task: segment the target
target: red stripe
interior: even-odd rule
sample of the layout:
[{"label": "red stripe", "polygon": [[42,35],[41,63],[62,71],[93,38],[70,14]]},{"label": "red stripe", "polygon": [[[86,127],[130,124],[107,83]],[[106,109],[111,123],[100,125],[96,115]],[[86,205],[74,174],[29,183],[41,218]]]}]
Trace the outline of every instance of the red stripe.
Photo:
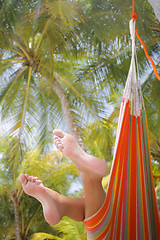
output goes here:
[{"label": "red stripe", "polygon": [[[124,156],[124,143],[127,135],[126,132],[127,127],[129,127],[130,115],[130,110],[129,105],[127,105],[126,110],[126,112],[124,114],[123,125],[122,123],[121,133],[119,141],[119,144],[117,150],[115,162],[115,170],[119,171],[118,172],[118,177],[117,181],[119,182],[120,185],[121,178],[122,166],[124,158],[119,157],[122,156]],[[119,191],[119,187],[117,185],[115,196],[114,202],[112,215],[111,222],[111,227],[110,238],[108,239],[113,239],[115,224],[115,220],[117,208],[117,204]],[[120,163],[119,162],[119,167],[117,170],[118,160]],[[120,210],[119,207],[118,210]]]},{"label": "red stripe", "polygon": [[129,130],[130,114],[128,117],[128,120],[125,126],[126,128],[126,132],[123,141],[123,145],[121,149],[121,152],[120,161],[122,165],[120,166],[122,170],[121,171],[122,180],[121,181],[120,191],[118,213],[117,228],[116,235],[116,239],[120,239],[121,226],[122,222],[122,209],[123,205],[124,189],[126,172],[127,156],[128,152],[129,136]]},{"label": "red stripe", "polygon": [[130,169],[130,209],[129,228],[129,239],[132,240],[132,239],[135,240],[136,238],[136,211],[137,193],[137,159],[136,138],[136,118],[137,117],[133,116],[131,118],[132,123],[131,124],[131,150]]}]

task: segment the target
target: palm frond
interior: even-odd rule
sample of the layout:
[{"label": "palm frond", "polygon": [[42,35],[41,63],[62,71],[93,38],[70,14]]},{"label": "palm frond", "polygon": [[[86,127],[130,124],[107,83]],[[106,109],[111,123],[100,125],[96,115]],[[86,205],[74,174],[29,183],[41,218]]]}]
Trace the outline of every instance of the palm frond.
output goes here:
[{"label": "palm frond", "polygon": [[80,240],[85,240],[86,238],[86,231],[84,227],[84,225],[83,223],[79,223],[72,220],[66,217],[64,217],[59,224],[53,227],[53,229],[55,229],[59,231],[60,233],[61,238],[68,240],[74,239],[77,240],[82,239]]},{"label": "palm frond", "polygon": [[2,105],[3,100],[7,98],[10,93],[11,90],[14,85],[19,78],[23,76],[21,75],[26,71],[27,67],[26,67],[22,69],[20,69],[18,74],[13,80],[3,91],[0,97],[0,102]]},{"label": "palm frond", "polygon": [[30,240],[42,240],[46,239],[57,240],[61,240],[61,238],[50,234],[44,233],[37,233],[33,234],[30,238]]},{"label": "palm frond", "polygon": [[32,71],[32,66],[29,70],[28,77],[28,81],[25,95],[25,99],[22,113],[21,125],[20,128],[21,126],[20,136],[23,129],[24,122],[26,113],[27,104],[29,92],[30,83]]}]

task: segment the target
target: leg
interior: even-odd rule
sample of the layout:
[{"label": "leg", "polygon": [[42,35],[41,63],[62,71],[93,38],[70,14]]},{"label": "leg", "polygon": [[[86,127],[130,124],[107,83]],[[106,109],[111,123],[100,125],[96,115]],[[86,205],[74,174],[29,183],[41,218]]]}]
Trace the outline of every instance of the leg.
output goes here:
[{"label": "leg", "polygon": [[38,178],[33,177],[26,174],[21,174],[20,179],[23,188],[26,193],[27,194],[34,197],[41,202],[43,208],[44,216],[46,220],[49,224],[54,225],[60,221],[63,216],[67,216],[77,221],[82,221],[86,218],[89,217],[98,211],[102,205],[105,199],[105,193],[102,186],[101,182],[102,178],[106,175],[108,168],[106,163],[100,159],[89,155],[82,150],[76,141],[75,138],[68,134],[66,134],[59,130],[54,130],[55,138],[55,143],[58,149],[69,157],[75,164],[80,173],[83,183],[85,198],[83,199],[74,199],[66,197],[50,189],[46,188]]},{"label": "leg", "polygon": [[84,152],[80,147],[74,137],[59,130],[54,130],[53,134],[57,135],[54,137],[56,146],[59,150],[70,158],[74,163],[79,171],[83,184],[85,196],[85,218],[89,217],[98,211],[104,202],[106,194],[104,191],[101,183],[102,179],[106,174],[108,170],[108,167],[106,163],[102,160],[98,158],[92,156]]},{"label": "leg", "polygon": [[63,216],[67,216],[77,221],[83,221],[84,219],[84,199],[77,199],[66,197],[50,189],[45,187],[41,181],[36,177],[30,176],[26,174],[21,174],[20,176],[20,180],[25,193],[35,198],[42,204],[44,216],[46,220],[49,224],[54,225],[58,223],[61,219]]}]

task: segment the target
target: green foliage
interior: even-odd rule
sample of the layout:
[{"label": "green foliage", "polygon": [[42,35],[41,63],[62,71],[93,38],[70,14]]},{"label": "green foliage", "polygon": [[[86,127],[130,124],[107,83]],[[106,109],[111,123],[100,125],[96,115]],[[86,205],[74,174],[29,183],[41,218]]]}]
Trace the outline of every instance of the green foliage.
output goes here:
[{"label": "green foliage", "polygon": [[19,142],[18,138],[11,137],[7,137],[1,140],[0,147],[1,155],[0,164],[1,168],[0,169],[0,180],[1,184],[2,184],[8,188],[9,188],[11,192],[13,189],[17,189],[17,179],[19,175],[19,167],[22,161],[24,152],[23,147],[23,145]]},{"label": "green foliage", "polygon": [[57,236],[57,230],[52,229],[45,221],[43,215],[41,206],[39,202],[35,199],[26,195],[23,191],[20,182],[18,178],[21,172],[26,172],[31,175],[38,176],[43,182],[46,186],[65,195],[67,195],[68,190],[72,181],[78,176],[78,172],[74,165],[68,161],[68,159],[64,158],[62,154],[55,152],[46,155],[42,155],[41,151],[38,150],[26,152],[19,147],[23,145],[20,145],[16,137],[12,137],[4,139],[1,138],[0,151],[1,149],[0,168],[0,200],[2,204],[0,207],[1,214],[0,219],[0,233],[1,239],[10,239],[15,237],[15,216],[14,203],[16,200],[20,219],[20,229],[23,239],[28,239],[33,233],[43,231],[47,233],[53,234],[53,236]]},{"label": "green foliage", "polygon": [[[19,135],[20,140],[25,139],[27,146],[30,142],[40,145],[46,150],[49,145],[52,136],[51,131],[61,121],[63,126],[65,123],[61,113],[62,103],[62,96],[55,91],[54,81],[60,84],[63,95],[67,97],[68,104],[76,110],[72,113],[75,118],[83,117],[79,114],[79,109],[85,110],[85,114],[93,116],[97,118],[100,109],[97,105],[100,103],[96,98],[92,101],[90,92],[82,82],[76,83],[74,72],[75,66],[72,64],[78,65],[74,51],[80,33],[77,32],[80,23],[84,23],[80,6],[77,2],[61,1],[51,1],[53,2],[44,1],[44,3],[37,6],[38,10],[35,10],[34,0],[31,4],[26,6],[26,13],[20,3],[15,6],[15,10],[22,7],[23,17],[20,22],[11,22],[12,25],[11,30],[12,34],[8,35],[8,32],[3,25],[4,34],[9,41],[2,49],[1,57],[0,70],[2,76],[1,80],[0,103],[3,108],[0,109],[3,121],[8,120],[10,128],[8,131]],[[34,138],[39,139],[37,144]],[[77,126],[79,121],[76,121]]]},{"label": "green foliage", "polygon": [[28,152],[25,156],[24,160],[21,165],[20,170],[20,172],[39,177],[43,182],[46,187],[53,189],[58,192],[63,193],[65,196],[70,185],[72,180],[69,176],[72,175],[75,177],[78,176],[78,171],[73,163],[71,163],[66,159],[64,157],[61,153],[53,152],[43,156],[39,151],[35,150],[35,151]]},{"label": "green foliage", "polygon": [[159,211],[160,213],[160,182],[159,180],[158,184],[155,189],[157,199],[158,203]]},{"label": "green foliage", "polygon": [[149,77],[145,82],[143,85],[143,89],[145,104],[146,109],[147,113],[147,117],[149,126],[149,129],[152,134],[155,137],[159,138],[159,127],[160,109],[160,100],[159,96],[160,86],[159,82],[152,73],[151,73]]},{"label": "green foliage", "polygon": [[64,217],[57,225],[52,228],[57,229],[60,234],[60,239],[69,240],[73,240],[71,239],[77,240],[82,239],[80,240],[85,240],[86,238],[86,231],[83,223],[76,222],[66,217]]},{"label": "green foliage", "polygon": [[52,234],[40,233],[37,233],[33,234],[30,238],[30,240],[45,240],[43,239],[49,240],[53,240],[51,239],[56,240],[61,240],[61,238],[56,236],[50,235]]},{"label": "green foliage", "polygon": [[113,148],[115,140],[115,132],[117,124],[117,117],[118,119],[119,109],[117,108],[116,107],[108,119],[107,117],[101,121],[94,122],[87,125],[85,129],[83,129],[84,142],[87,148],[90,152],[93,155],[105,160],[106,161],[110,162],[112,161],[113,153]]},{"label": "green foliage", "polygon": [[[0,239],[11,239],[15,237],[15,225],[13,203],[17,199],[20,218],[21,232],[23,239],[29,238],[34,239],[86,239],[83,225],[75,223],[68,219],[64,218],[57,228],[51,228],[44,220],[41,207],[38,201],[23,194],[18,178],[20,172],[26,172],[41,178],[46,186],[66,195],[71,183],[78,175],[77,170],[66,158],[55,152],[44,155],[50,150],[53,140],[52,129],[58,127],[66,129],[66,122],[62,113],[62,104],[54,88],[55,81],[59,84],[70,105],[75,122],[81,131],[86,146],[89,152],[108,161],[112,159],[117,113],[117,107],[110,117],[106,117],[110,112],[106,107],[109,102],[119,105],[130,62],[131,48],[128,24],[132,10],[130,1],[115,0],[111,1],[101,0],[61,1],[9,0],[0,0],[0,106],[1,126],[6,125],[5,136],[13,135],[1,141],[0,146],[0,203]],[[159,89],[160,85],[153,73],[149,74],[150,65],[137,41],[137,49],[141,76],[146,71],[145,81],[143,85],[143,90],[147,112],[151,141],[151,150],[153,161],[153,173],[159,176],[159,145],[159,120],[160,114]],[[157,67],[159,63],[159,25],[147,0],[136,0],[135,5],[135,10],[138,14],[137,28],[148,49],[151,56],[157,60]],[[159,178],[156,178],[156,192],[159,199]],[[108,175],[105,180],[105,188],[108,181]],[[41,148],[34,150],[36,145]]]}]

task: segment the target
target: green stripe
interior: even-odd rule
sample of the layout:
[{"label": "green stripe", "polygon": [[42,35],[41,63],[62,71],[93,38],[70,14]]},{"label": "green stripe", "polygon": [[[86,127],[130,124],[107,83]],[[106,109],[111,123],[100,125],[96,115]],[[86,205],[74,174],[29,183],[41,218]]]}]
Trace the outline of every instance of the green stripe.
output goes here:
[{"label": "green stripe", "polygon": [[[141,126],[141,130],[142,146],[142,153],[143,159],[142,157],[143,162],[144,178],[145,186],[146,198],[145,198],[147,206],[148,223],[149,226],[151,226],[151,223],[149,211],[150,207],[149,206],[148,188],[147,184],[148,178],[147,172],[146,169],[146,163],[145,158],[146,160],[145,154],[145,150],[146,152],[144,142],[143,126],[143,110],[142,112]],[[149,233],[150,237],[149,237],[151,240],[151,228],[149,228]]]},{"label": "green stripe", "polygon": [[141,144],[139,141],[138,123],[138,119],[136,119],[136,134],[137,132],[136,136],[137,140],[136,138],[137,146],[137,182],[138,194],[137,198],[138,196],[138,203],[139,207],[138,210],[139,216],[140,226],[138,226],[138,228],[140,227],[140,233],[141,239],[144,239],[144,235],[143,220],[142,204],[141,188],[140,170],[140,160],[139,156],[142,157],[138,154],[140,154],[140,149],[138,143]]},{"label": "green stripe", "polygon": [[146,120],[146,115],[144,109],[142,113],[143,128],[144,138],[145,148],[147,168],[148,185],[149,199],[149,210],[151,219],[150,220],[151,227],[152,231],[152,235],[153,239],[156,239],[156,228],[155,224],[154,209],[153,199],[152,192],[151,175],[151,173],[152,169],[150,169],[150,165],[149,148],[149,144],[147,135]]}]

